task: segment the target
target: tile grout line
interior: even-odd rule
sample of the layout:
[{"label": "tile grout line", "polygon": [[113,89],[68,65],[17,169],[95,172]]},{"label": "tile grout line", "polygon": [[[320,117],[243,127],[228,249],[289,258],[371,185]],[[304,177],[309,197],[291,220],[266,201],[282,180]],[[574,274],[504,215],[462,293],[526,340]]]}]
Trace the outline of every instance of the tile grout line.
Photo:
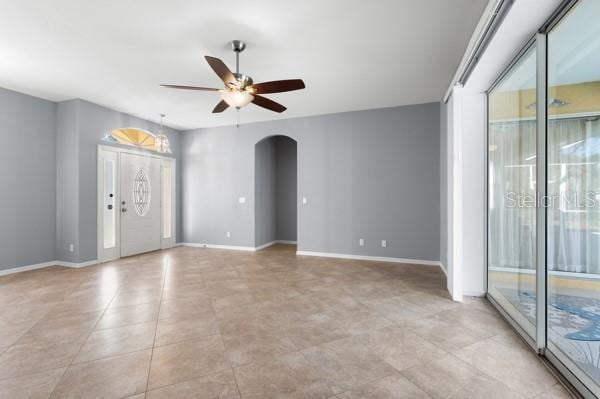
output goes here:
[{"label": "tile grout line", "polygon": [[465,346],[457,350],[453,351],[446,352],[452,357],[462,363],[469,366],[470,368],[484,376],[493,380],[511,390],[516,391],[515,389],[510,387],[504,382],[493,376],[489,374],[484,370],[483,370],[478,366],[458,356],[458,352],[470,347],[478,344],[484,341],[490,340],[502,334],[499,333],[483,339]]},{"label": "tile grout line", "polygon": [[122,352],[101,357],[74,363],[71,365],[76,366],[86,364],[101,360],[112,359],[118,357],[135,353],[143,352],[148,350],[152,348],[148,347],[144,348],[125,352]]},{"label": "tile grout line", "polygon": [[[242,396],[237,379],[235,372],[234,367],[229,357],[229,354],[223,337],[223,333],[221,329],[221,324],[219,323],[219,319],[213,305],[213,298],[209,298],[209,305],[213,313],[217,326],[225,354],[230,365],[230,369],[238,392],[239,397],[242,398]],[[203,277],[203,281],[205,285],[205,282]]]},{"label": "tile grout line", "polygon": [[[452,352],[446,352],[446,355],[451,357],[456,360],[463,364],[476,376],[480,375],[488,378],[494,381],[499,384],[503,385],[505,388],[510,389],[505,383],[494,377],[488,374],[476,366],[462,359]],[[420,368],[426,365],[422,363],[417,363],[405,369],[398,371],[401,375],[409,381],[423,391],[423,388],[411,379],[406,373],[411,370]],[[468,387],[462,383],[457,381],[457,384],[464,388]],[[424,338],[423,339],[430,343],[432,342]],[[465,348],[469,346],[474,344],[466,345]],[[434,364],[437,360],[433,361]]]},{"label": "tile grout line", "polygon": [[[145,395],[149,392],[155,391],[156,390],[160,390],[165,388],[174,386],[175,385],[187,383],[201,378],[210,376],[217,375],[226,371],[227,371],[227,369],[223,369],[221,370],[211,371],[211,372],[195,376],[178,381],[159,386],[149,391],[145,391],[144,394]],[[137,394],[134,395],[134,396],[143,394],[141,393]],[[129,398],[132,396],[127,396],[124,398]]]},{"label": "tile grout line", "polygon": [[[69,369],[73,364],[74,361],[77,357],[81,351],[83,347],[93,332],[95,328],[98,323],[102,318],[119,291],[120,291],[123,284],[124,283],[120,283],[118,288],[113,295],[111,299],[106,306],[97,319],[79,348],[79,349],[72,359],[70,363],[65,367],[65,371],[58,380],[57,384],[54,387],[52,391],[48,397],[51,398],[59,385],[61,380],[63,379]],[[77,286],[78,288],[81,284]]]},{"label": "tile grout line", "polygon": [[[20,335],[18,339],[14,341],[15,342],[7,347],[6,346],[6,351],[12,347],[19,344],[17,343],[28,333],[38,324],[49,314],[52,309],[52,308],[47,311],[28,329],[22,334]],[[80,279],[81,281],[73,287],[69,294],[62,298],[62,300],[71,295],[80,285],[84,284],[84,281],[82,276]],[[1,378],[0,378],[1,381],[3,379]]]},{"label": "tile grout line", "polygon": [[164,271],[164,274],[162,279],[162,283],[159,303],[159,307],[156,320],[155,329],[152,347],[151,351],[150,362],[148,368],[147,378],[146,385],[144,392],[144,398],[146,398],[148,390],[151,372],[152,363],[156,340],[158,330],[158,326],[160,318],[160,313],[162,306],[163,300],[164,290],[166,283],[168,269],[171,267],[170,262],[166,261],[168,262]]},{"label": "tile grout line", "polygon": [[[378,359],[390,366],[394,371],[393,373],[384,375],[383,377],[378,377],[371,380],[362,381],[357,387],[369,384],[376,381],[395,375],[400,375],[408,380],[402,373],[402,372],[392,365],[383,359]],[[309,360],[304,353],[304,351],[311,349],[317,348],[321,350],[323,345],[327,345],[328,343],[333,341],[328,342],[319,344],[308,347],[301,350],[297,351],[307,363]],[[346,389],[343,391],[336,394],[333,389],[332,385],[327,381],[322,382],[329,387],[335,398],[339,397],[338,396],[347,392],[352,392],[356,387]],[[342,339],[346,339],[352,336],[341,338]],[[365,335],[369,333],[359,334],[360,335]],[[417,385],[413,383],[413,385]]]},{"label": "tile grout line", "polygon": [[[136,326],[143,324],[153,323],[156,320],[154,319],[146,321],[138,322],[137,322],[129,324],[119,325],[114,327],[96,328],[95,329],[96,332],[104,331],[114,329],[119,329],[131,327]],[[135,352],[137,351],[133,351],[131,352]]]},{"label": "tile grout line", "polygon": [[[2,349],[5,349],[0,352],[0,356],[8,352],[8,350],[14,346],[18,345],[18,342],[38,324],[46,317],[51,310],[50,309],[38,320],[28,329],[12,344]],[[0,381],[11,380],[9,379],[31,376],[42,373],[57,370],[63,367],[51,368],[53,369],[41,370],[36,372],[30,373],[15,377],[0,378]],[[70,296],[76,289],[84,283],[83,278],[81,278],[81,281],[75,285],[66,297]],[[78,269],[73,272],[78,273]],[[85,313],[90,313],[88,312],[82,312]],[[65,298],[63,296],[63,301]],[[54,392],[52,390],[51,394]],[[66,373],[66,367],[65,370]]]},{"label": "tile grout line", "polygon": [[[218,374],[226,370],[217,370],[211,372],[191,377],[187,379],[159,386],[155,389],[160,389],[171,386],[192,381],[202,377]],[[209,304],[217,322],[217,326],[219,330],[218,336],[219,334],[224,347],[225,347],[221,332],[220,326],[218,323],[218,318],[216,317],[216,313],[212,307],[212,299],[210,298]],[[184,342],[193,342],[197,340],[197,338],[190,339],[185,339],[180,341],[174,342],[160,346],[158,347],[163,347],[178,344]],[[236,382],[236,386],[241,399],[241,393],[237,384],[237,380],[235,380],[234,368],[231,363],[227,358],[230,364],[230,368],[234,377],[234,381]],[[217,333],[204,336],[203,338],[217,335]],[[148,389],[143,393],[147,396]],[[168,319],[161,319],[164,320],[170,320]]]}]

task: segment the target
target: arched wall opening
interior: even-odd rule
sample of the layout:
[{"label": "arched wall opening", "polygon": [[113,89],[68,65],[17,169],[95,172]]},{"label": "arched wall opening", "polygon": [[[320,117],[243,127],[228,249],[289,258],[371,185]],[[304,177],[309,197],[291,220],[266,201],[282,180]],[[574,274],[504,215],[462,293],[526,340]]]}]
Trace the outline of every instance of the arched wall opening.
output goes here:
[{"label": "arched wall opening", "polygon": [[263,139],[256,143],[255,150],[255,247],[259,248],[275,243],[296,244],[297,238],[297,142],[288,136],[280,135],[275,135]]}]

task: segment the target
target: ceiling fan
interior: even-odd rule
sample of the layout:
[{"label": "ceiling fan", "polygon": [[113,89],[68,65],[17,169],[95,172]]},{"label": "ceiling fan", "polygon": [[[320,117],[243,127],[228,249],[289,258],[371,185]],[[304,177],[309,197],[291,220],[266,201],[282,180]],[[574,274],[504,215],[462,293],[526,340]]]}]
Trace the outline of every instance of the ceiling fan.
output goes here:
[{"label": "ceiling fan", "polygon": [[262,94],[277,93],[302,89],[306,88],[304,82],[300,79],[295,79],[272,81],[254,84],[251,76],[239,73],[239,55],[246,48],[246,44],[242,41],[238,40],[233,40],[230,44],[236,55],[236,69],[235,73],[230,71],[223,61],[215,57],[205,56],[205,58],[211,68],[225,84],[224,89],[177,85],[160,85],[163,87],[188,90],[209,91],[213,91],[220,92],[222,100],[213,109],[212,113],[218,113],[222,112],[231,106],[239,109],[251,103],[269,110],[280,113],[286,110],[286,107],[274,101],[262,96]]}]

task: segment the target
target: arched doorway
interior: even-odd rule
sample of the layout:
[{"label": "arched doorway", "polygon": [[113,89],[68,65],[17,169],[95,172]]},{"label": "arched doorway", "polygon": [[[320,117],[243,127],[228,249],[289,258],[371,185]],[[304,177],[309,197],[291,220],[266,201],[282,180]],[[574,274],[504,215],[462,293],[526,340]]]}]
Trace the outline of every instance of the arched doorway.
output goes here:
[{"label": "arched doorway", "polygon": [[276,243],[283,244],[296,244],[297,240],[297,142],[288,136],[274,135],[259,141],[255,146],[255,247],[262,248]]}]

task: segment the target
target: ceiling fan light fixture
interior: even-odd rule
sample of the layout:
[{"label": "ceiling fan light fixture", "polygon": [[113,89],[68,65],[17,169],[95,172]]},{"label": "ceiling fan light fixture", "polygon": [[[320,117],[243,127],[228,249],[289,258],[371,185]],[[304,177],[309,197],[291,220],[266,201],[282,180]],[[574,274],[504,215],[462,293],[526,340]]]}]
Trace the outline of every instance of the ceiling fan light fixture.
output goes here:
[{"label": "ceiling fan light fixture", "polygon": [[225,90],[221,92],[221,97],[228,105],[232,107],[241,108],[247,105],[254,100],[254,96],[247,91],[243,90]]}]

